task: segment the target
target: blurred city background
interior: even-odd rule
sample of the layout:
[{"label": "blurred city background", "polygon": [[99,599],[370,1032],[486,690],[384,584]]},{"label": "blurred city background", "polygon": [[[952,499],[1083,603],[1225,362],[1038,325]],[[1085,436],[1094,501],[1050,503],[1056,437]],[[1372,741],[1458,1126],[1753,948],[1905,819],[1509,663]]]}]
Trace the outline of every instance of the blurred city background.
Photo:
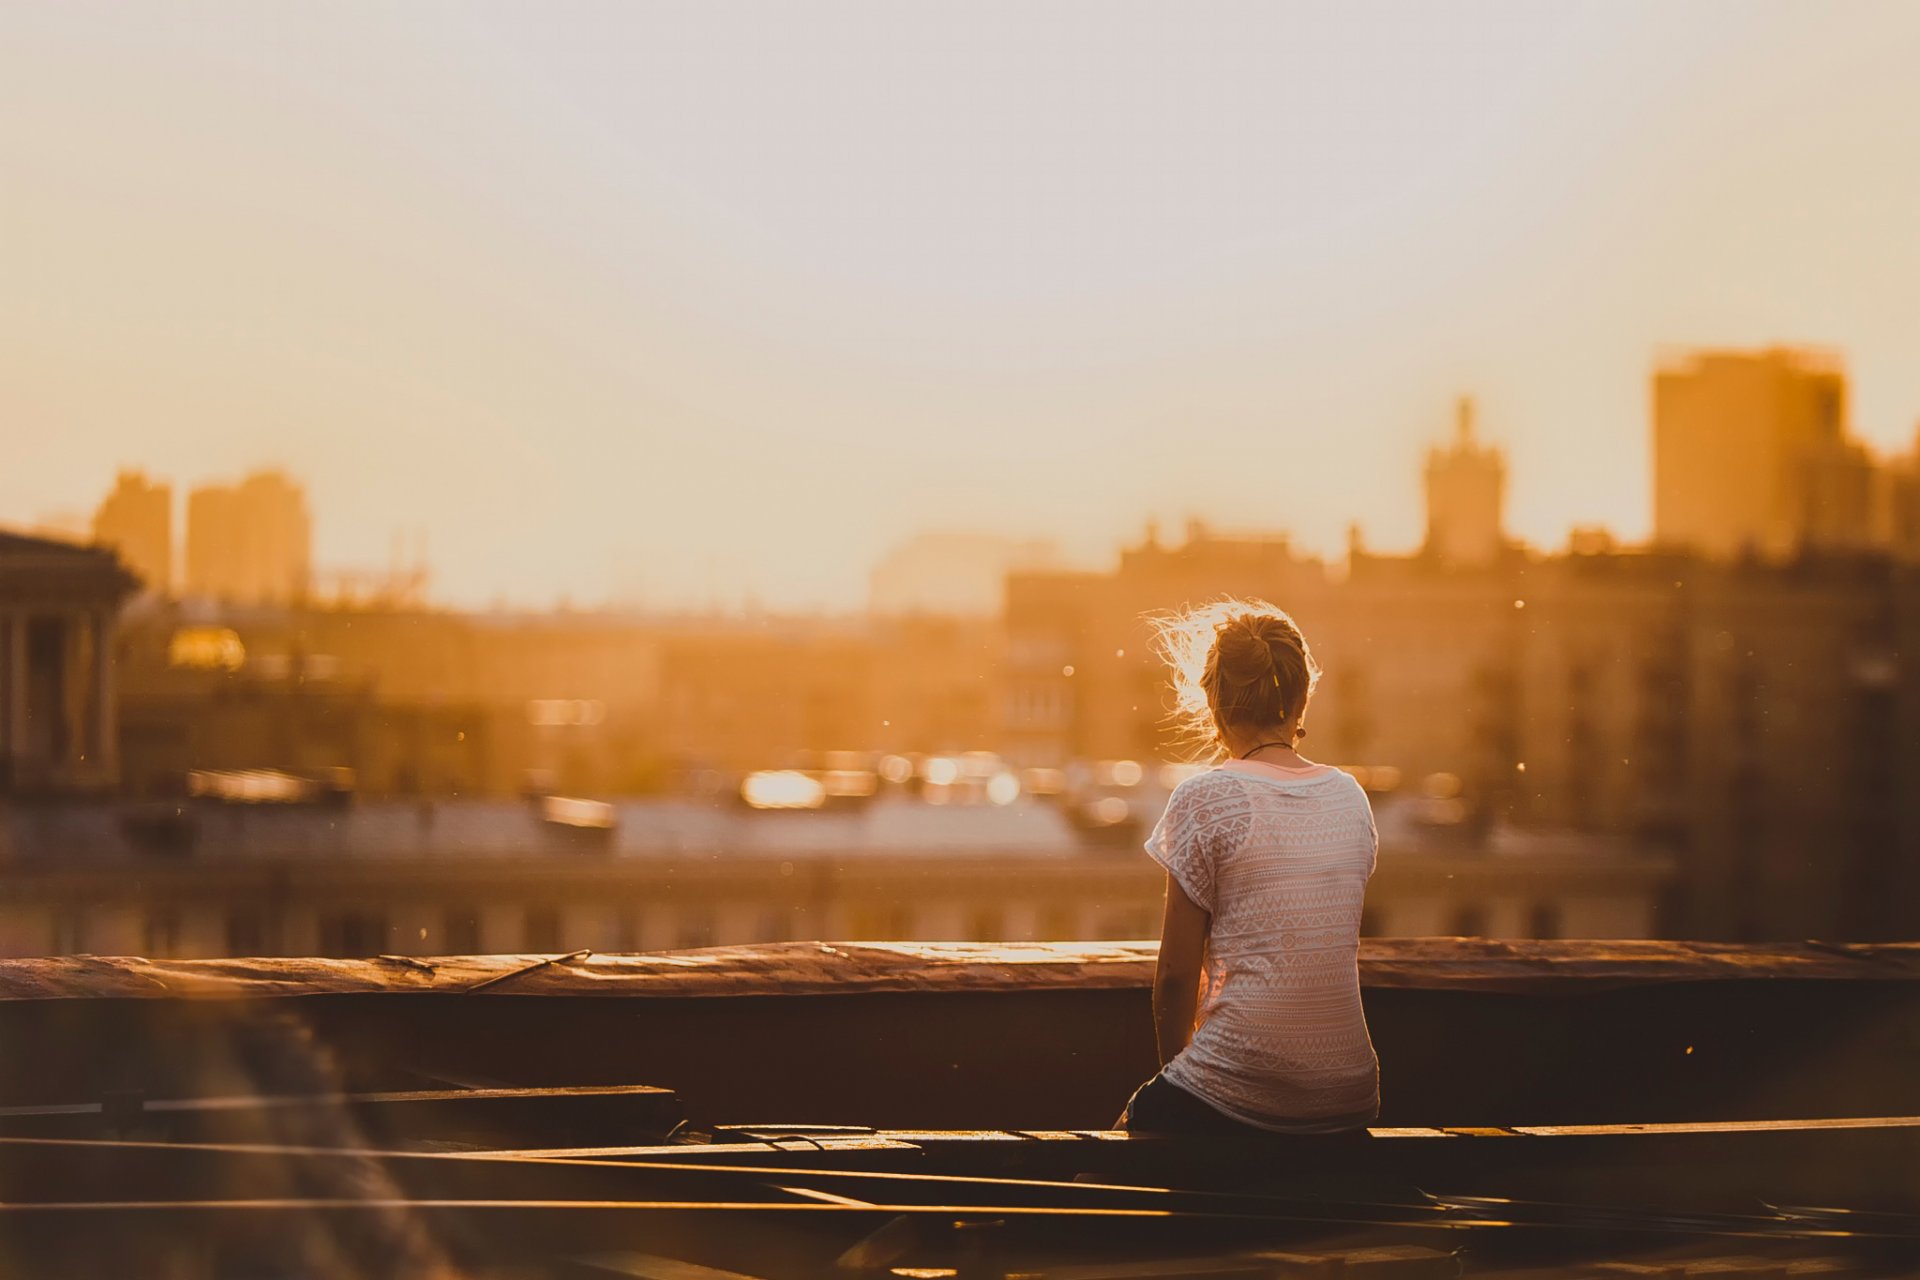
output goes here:
[{"label": "blurred city background", "polygon": [[980,9],[626,10],[573,26],[510,10],[202,9],[166,17],[71,6],[9,12],[0,75],[21,103],[0,125],[18,195],[0,215],[0,431],[0,954],[351,956],[642,950],[799,939],[1027,941],[1149,938],[1158,927],[1161,879],[1138,845],[1190,763],[1170,739],[1147,615],[1232,594],[1268,598],[1296,615],[1325,667],[1304,751],[1355,772],[1374,798],[1382,841],[1366,932],[1506,938],[1890,939],[1920,930],[1920,417],[1916,13],[1911,8],[1621,5],[1380,13]]},{"label": "blurred city background", "polygon": [[1369,551],[1357,533],[1337,561],[1301,553],[1282,532],[1147,527],[1104,568],[1059,568],[1046,547],[981,533],[926,533],[900,544],[873,569],[867,610],[833,614],[455,611],[430,605],[428,565],[402,537],[384,573],[316,573],[301,484],[275,471],[188,489],[130,470],[113,480],[84,541],[18,534],[0,541],[6,670],[5,947],[15,953],[106,951],[159,955],[625,950],[803,938],[1014,940],[1145,937],[1157,929],[1158,875],[1136,850],[1187,764],[1167,732],[1167,676],[1151,650],[1149,614],[1228,592],[1285,601],[1328,665],[1308,718],[1310,754],[1350,767],[1374,795],[1383,848],[1366,924],[1370,933],[1524,937],[1894,937],[1915,927],[1920,695],[1900,657],[1920,642],[1920,459],[1876,457],[1848,433],[1846,374],[1831,353],[1780,350],[1672,352],[1653,373],[1655,537],[1632,546],[1590,527],[1550,554],[1518,544],[1505,529],[1506,460],[1462,397],[1423,460],[1426,537],[1408,552]]}]

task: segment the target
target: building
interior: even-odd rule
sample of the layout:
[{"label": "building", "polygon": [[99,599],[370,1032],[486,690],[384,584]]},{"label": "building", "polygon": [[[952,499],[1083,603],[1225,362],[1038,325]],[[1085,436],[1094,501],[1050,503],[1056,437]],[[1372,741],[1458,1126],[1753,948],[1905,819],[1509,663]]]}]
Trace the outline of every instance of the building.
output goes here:
[{"label": "building", "polygon": [[511,617],[400,609],[207,605],[195,602],[147,609],[127,624],[123,660],[122,743],[128,792],[144,796],[173,795],[193,769],[274,770],[314,777],[349,770],[359,795],[515,795],[532,786],[619,793],[632,789],[651,756],[640,735],[654,723],[648,712],[657,704],[657,655],[641,636],[596,616]]},{"label": "building", "polygon": [[1514,606],[1528,561],[1517,557],[1475,567],[1451,564],[1430,556],[1354,555],[1343,577],[1325,582],[1295,610],[1324,670],[1308,716],[1309,752],[1317,757],[1391,766],[1400,770],[1412,787],[1431,776],[1458,779],[1468,797],[1491,808],[1501,799],[1513,770],[1515,725],[1519,713],[1516,662],[1522,643],[1523,612]]},{"label": "building", "polygon": [[1782,565],[1719,564],[1699,558],[1643,553],[1567,558],[1530,569],[1518,657],[1509,810],[1523,823],[1621,834],[1643,848],[1672,852],[1681,867],[1673,928],[1689,937],[1744,938],[1910,936],[1920,924],[1911,906],[1920,887],[1920,804],[1895,781],[1916,765],[1920,691],[1900,656],[1912,646],[1920,588],[1909,572],[1872,557],[1810,559]]},{"label": "building", "polygon": [[138,585],[110,551],[0,532],[0,795],[102,789],[117,782],[117,722],[114,659],[116,620],[123,600]]},{"label": "building", "polygon": [[1887,474],[1882,464],[1860,443],[1845,439],[1817,446],[1806,456],[1801,473],[1801,547],[1806,550],[1849,552],[1884,548],[1889,544]]},{"label": "building", "polygon": [[1920,771],[1920,684],[1901,655],[1920,651],[1920,575],[1880,554],[1808,551],[1791,562],[1720,561],[1681,552],[1597,550],[1551,558],[1518,554],[1473,570],[1428,557],[1355,554],[1340,577],[1270,541],[1262,554],[1217,543],[1202,532],[1184,548],[1139,547],[1109,574],[1015,575],[1009,582],[1002,752],[1025,766],[1167,758],[1179,749],[1166,730],[1164,673],[1143,647],[1150,613],[1228,594],[1264,596],[1298,618],[1324,669],[1307,721],[1309,755],[1350,764],[1385,766],[1455,807],[1468,843],[1497,824],[1611,836],[1674,858],[1680,869],[1660,928],[1675,936],[1740,939],[1911,937],[1920,922],[1920,795],[1894,781]]},{"label": "building", "polygon": [[190,769],[354,769],[360,794],[512,796],[529,790],[614,796],[659,792],[692,774],[786,767],[823,751],[953,753],[982,748],[996,737],[1002,629],[992,620],[921,615],[886,618],[648,618],[608,613],[462,614],[418,608],[211,605],[189,600],[146,608],[125,627],[121,723],[128,789],[143,795],[168,794]]},{"label": "building", "polygon": [[1909,563],[1920,562],[1920,432],[1916,432],[1915,440],[1908,452],[1894,459],[1882,475],[1882,491],[1885,503],[1885,530],[1890,550],[1896,559]]},{"label": "building", "polygon": [[1653,392],[1655,542],[1722,560],[1747,555],[1781,559],[1812,545],[1861,545],[1871,525],[1867,458],[1847,437],[1847,377],[1835,356],[1800,348],[1775,348],[1757,352],[1711,351],[1686,353],[1670,360],[1655,373]]},{"label": "building", "polygon": [[[756,812],[718,800],[639,800],[606,807],[603,826],[571,826],[545,805],[524,801],[356,802],[190,799],[103,824],[79,809],[0,829],[11,862],[9,899],[0,905],[0,956],[91,952],[166,957],[287,954],[351,955],[619,951],[837,938],[895,941],[1026,942],[1152,938],[1163,906],[1164,874],[1132,845],[1120,852],[1079,835],[1060,803],[1028,796],[1009,803],[933,803],[892,787],[863,807],[842,811]],[[1615,839],[1503,833],[1492,857],[1463,847],[1420,819],[1420,799],[1382,799],[1382,848],[1362,927],[1369,935],[1631,938],[1655,934],[1672,861],[1636,853]],[[1164,803],[1159,792],[1140,798],[1142,808]]]},{"label": "building", "polygon": [[194,596],[236,603],[284,603],[303,599],[309,590],[311,524],[302,488],[278,471],[256,472],[234,486],[207,486],[193,490],[188,499],[187,521],[186,590]]},{"label": "building", "polygon": [[869,613],[886,616],[921,614],[990,617],[1000,612],[1005,578],[1010,571],[1050,568],[1059,560],[1058,548],[1045,540],[1023,540],[988,534],[937,532],[919,534],[892,549],[870,573]]},{"label": "building", "polygon": [[1221,536],[1194,522],[1183,545],[1166,545],[1153,533],[1141,545],[1123,550],[1117,567],[1107,574],[1016,574],[1009,578],[1002,752],[1023,765],[1058,767],[1073,760],[1180,758],[1185,748],[1167,717],[1171,702],[1163,662],[1154,649],[1154,615],[1229,596],[1262,598],[1288,611],[1300,623],[1324,668],[1307,720],[1311,753],[1323,759],[1393,765],[1417,778],[1433,772],[1496,774],[1510,767],[1516,579],[1525,561],[1515,559],[1477,568],[1450,565],[1430,557],[1353,554],[1342,575],[1296,551],[1284,536]]},{"label": "building", "polygon": [[[1809,512],[1844,512],[1846,502],[1800,505],[1791,557],[1721,556],[1683,548],[1626,548],[1591,530],[1553,557],[1506,544],[1500,530],[1501,464],[1463,413],[1454,444],[1428,459],[1433,538],[1415,554],[1350,553],[1338,567],[1301,553],[1284,536],[1220,534],[1195,521],[1178,544],[1151,530],[1107,571],[1025,570],[1007,576],[1002,617],[652,618],[608,614],[460,615],[413,609],[188,604],[144,613],[128,634],[123,745],[133,791],[164,795],[191,769],[351,770],[361,797],[513,796],[528,792],[609,799],[731,784],[750,769],[817,768],[824,753],[953,755],[987,750],[1059,787],[1180,757],[1152,615],[1225,596],[1264,597],[1299,619],[1324,669],[1306,724],[1314,757],[1393,773],[1454,825],[1460,846],[1494,859],[1492,833],[1507,828],[1614,839],[1677,863],[1658,929],[1700,938],[1899,937],[1920,925],[1920,796],[1896,780],[1920,774],[1920,686],[1903,656],[1920,650],[1920,573]],[[1911,467],[1877,473],[1907,484]]]},{"label": "building", "polygon": [[1183,749],[1166,717],[1169,706],[1164,667],[1154,648],[1154,614],[1227,596],[1260,596],[1283,606],[1305,621],[1327,587],[1325,565],[1299,554],[1284,535],[1220,535],[1198,520],[1188,522],[1184,543],[1171,545],[1151,526],[1141,544],[1123,549],[1116,569],[1105,573],[1063,570],[1013,573],[1008,577],[1003,618],[1006,638],[1001,672],[1000,751],[1022,766],[1057,768],[1076,760],[1177,758]]},{"label": "building", "polygon": [[1429,449],[1423,479],[1427,513],[1425,548],[1428,554],[1449,565],[1469,567],[1488,565],[1500,557],[1508,546],[1503,522],[1507,464],[1502,450],[1475,440],[1473,400],[1462,396],[1457,404],[1456,435],[1451,445]]},{"label": "building", "polygon": [[170,595],[173,587],[173,527],[171,486],[153,481],[137,470],[123,470],[117,477],[115,487],[101,503],[92,520],[93,541],[114,549],[124,564],[139,578],[145,590],[163,596]]}]

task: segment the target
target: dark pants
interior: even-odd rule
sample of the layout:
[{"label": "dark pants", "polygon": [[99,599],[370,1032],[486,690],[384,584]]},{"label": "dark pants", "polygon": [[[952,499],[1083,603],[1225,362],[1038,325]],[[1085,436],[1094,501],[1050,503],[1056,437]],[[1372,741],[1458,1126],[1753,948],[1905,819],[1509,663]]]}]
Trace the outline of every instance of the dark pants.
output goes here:
[{"label": "dark pants", "polygon": [[[1122,1128],[1131,1133],[1209,1136],[1229,1136],[1283,1138],[1289,1136],[1242,1122],[1222,1113],[1192,1094],[1156,1074],[1132,1095],[1122,1116]],[[1363,1126],[1331,1136],[1369,1136]]]}]

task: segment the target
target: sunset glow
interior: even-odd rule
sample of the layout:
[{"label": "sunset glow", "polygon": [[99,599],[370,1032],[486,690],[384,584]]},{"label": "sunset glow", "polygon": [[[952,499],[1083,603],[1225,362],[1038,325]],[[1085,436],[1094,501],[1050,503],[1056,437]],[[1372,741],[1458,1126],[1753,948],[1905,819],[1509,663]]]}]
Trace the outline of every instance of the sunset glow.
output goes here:
[{"label": "sunset glow", "polygon": [[11,178],[0,220],[0,407],[10,463],[0,474],[0,520],[20,527],[91,511],[119,466],[137,465],[183,489],[277,465],[306,484],[318,567],[386,564],[395,531],[427,545],[438,600],[852,608],[886,549],[930,527],[1054,539],[1073,560],[1099,565],[1150,518],[1291,531],[1303,546],[1339,555],[1350,521],[1383,549],[1417,542],[1420,451],[1447,434],[1456,395],[1479,398],[1482,436],[1509,451],[1514,532],[1545,547],[1592,523],[1633,539],[1649,529],[1648,376],[1663,346],[1817,343],[1844,355],[1858,435],[1883,450],[1905,449],[1920,415],[1920,236],[1919,10],[1903,5],[1633,4],[1398,6],[880,5],[270,6],[9,6],[0,16],[0,152]]}]

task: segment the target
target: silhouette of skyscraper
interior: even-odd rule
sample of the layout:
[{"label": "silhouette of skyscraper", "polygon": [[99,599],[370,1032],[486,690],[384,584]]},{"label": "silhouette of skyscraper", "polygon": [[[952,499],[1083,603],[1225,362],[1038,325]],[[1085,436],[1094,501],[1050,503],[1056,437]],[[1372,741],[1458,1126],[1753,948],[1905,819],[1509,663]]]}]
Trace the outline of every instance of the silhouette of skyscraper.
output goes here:
[{"label": "silhouette of skyscraper", "polygon": [[186,586],[193,594],[241,603],[286,602],[304,598],[310,578],[310,519],[302,489],[279,471],[253,473],[236,486],[207,486],[191,491],[188,504]]},{"label": "silhouette of skyscraper", "polygon": [[163,595],[171,593],[173,581],[172,491],[170,485],[151,481],[137,469],[120,471],[114,488],[101,503],[93,517],[92,532],[95,541],[113,548],[148,590]]},{"label": "silhouette of skyscraper", "polygon": [[1780,559],[1810,547],[1861,548],[1874,543],[1874,460],[1846,434],[1846,376],[1835,356],[1800,348],[1776,348],[1755,352],[1694,351],[1657,370],[1654,387],[1655,541],[1665,546],[1690,549],[1721,559],[1747,554]]}]

